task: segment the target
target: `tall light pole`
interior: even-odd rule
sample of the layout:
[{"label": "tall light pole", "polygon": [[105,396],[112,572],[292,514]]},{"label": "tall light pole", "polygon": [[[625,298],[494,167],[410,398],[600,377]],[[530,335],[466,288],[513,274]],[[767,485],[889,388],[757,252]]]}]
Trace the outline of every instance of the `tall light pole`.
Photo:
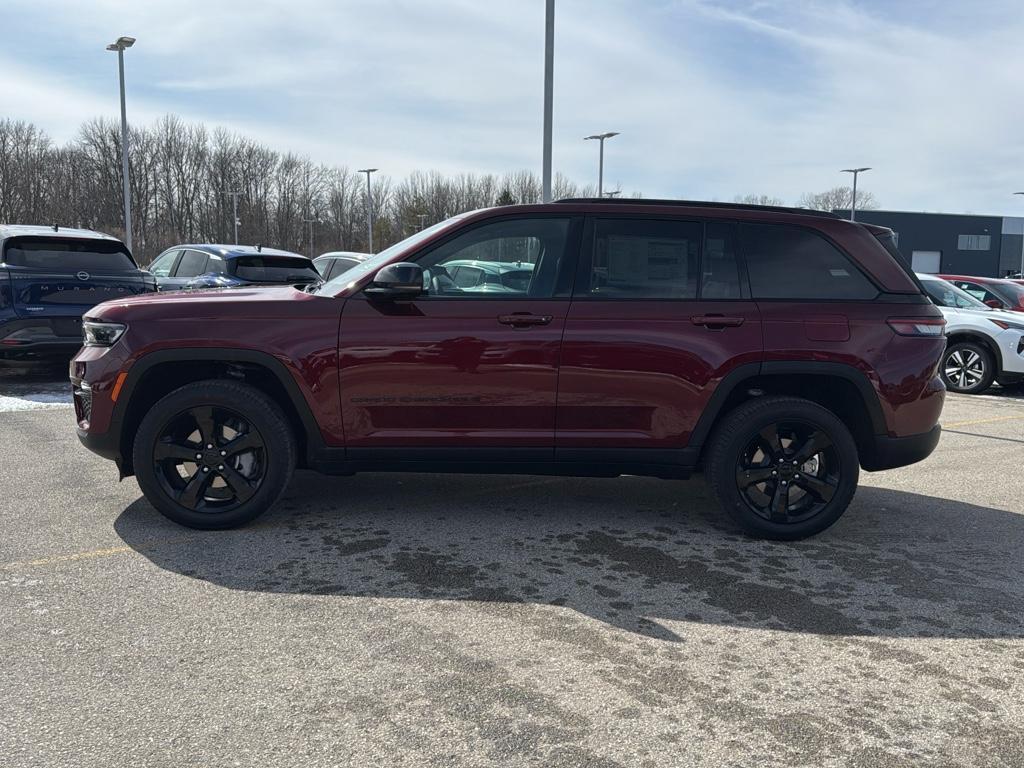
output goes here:
[{"label": "tall light pole", "polygon": [[367,180],[367,187],[366,194],[367,198],[368,236],[368,252],[372,254],[374,252],[373,247],[373,218],[372,201],[371,178],[371,174],[379,169],[376,168],[359,169],[358,173],[365,173]]},{"label": "tall light pole", "polygon": [[859,167],[861,168],[843,169],[842,172],[851,173],[853,174],[853,182],[850,220],[855,222],[856,206],[857,184],[858,174],[872,169],[869,167]]},{"label": "tall light pole", "polygon": [[425,220],[428,214],[424,213],[415,214],[419,220],[419,228],[420,230],[424,229],[425,225]]},{"label": "tall light pole", "polygon": [[585,137],[584,140],[598,140],[600,145],[599,156],[599,173],[598,198],[603,197],[603,169],[604,143],[606,139],[619,135],[619,132],[604,132],[606,133],[597,134]]},{"label": "tall light pole", "polygon": [[222,191],[223,194],[230,195],[233,201],[233,216],[234,238],[234,243],[238,245],[238,231],[239,221],[237,211],[237,201],[242,192],[236,191]]},{"label": "tall light pole", "polygon": [[552,201],[552,132],[553,110],[553,69],[555,0],[546,0],[545,29],[544,82],[543,150],[542,169],[542,202],[547,203]]},{"label": "tall light pole", "polygon": [[[1022,235],[1021,258],[1021,266],[1019,276],[1022,279],[1024,279],[1024,221],[1022,221]],[[1024,191],[1012,193],[1015,195],[1019,195],[1024,196]]]},{"label": "tall light pole", "polygon": [[315,254],[313,244],[313,236],[314,238],[313,230],[314,224],[319,222],[315,219],[303,219],[303,222],[309,224],[309,237],[310,259],[315,258]]},{"label": "tall light pole", "polygon": [[118,52],[119,81],[120,86],[121,131],[122,135],[122,167],[125,227],[126,237],[125,242],[130,253],[133,245],[128,145],[128,131],[126,115],[125,92],[124,61],[123,54],[125,49],[130,48],[136,41],[135,37],[121,36],[115,42],[108,45],[105,50]]}]

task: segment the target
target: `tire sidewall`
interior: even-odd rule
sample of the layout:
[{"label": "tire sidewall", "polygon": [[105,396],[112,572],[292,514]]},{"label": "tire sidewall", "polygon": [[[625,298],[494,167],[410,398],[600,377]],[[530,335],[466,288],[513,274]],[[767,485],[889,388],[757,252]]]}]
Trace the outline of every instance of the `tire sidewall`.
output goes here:
[{"label": "tire sidewall", "polygon": [[[761,538],[784,540],[802,539],[820,532],[834,524],[847,509],[855,493],[859,477],[859,459],[855,441],[847,428],[834,414],[810,401],[790,399],[767,404],[763,407],[739,408],[727,416],[715,438],[719,443],[713,445],[710,457],[712,466],[705,467],[713,487],[724,510],[746,533]],[[749,507],[736,482],[736,470],[741,457],[752,438],[762,429],[780,421],[806,422],[827,433],[835,446],[840,464],[840,479],[835,493],[822,512],[807,520],[791,524],[774,523],[761,517]]]},{"label": "tire sidewall", "polygon": [[[990,351],[981,344],[976,342],[962,341],[954,344],[947,349],[943,356],[940,371],[941,377],[948,390],[960,394],[980,394],[989,389],[996,376],[995,362]],[[946,366],[949,359],[956,351],[968,349],[977,353],[983,361],[984,373],[978,384],[971,388],[962,388],[950,381],[946,375]]]},{"label": "tire sidewall", "polygon": [[[267,510],[279,497],[289,482],[295,462],[295,446],[287,422],[276,405],[256,389],[231,382],[210,381],[187,385],[170,393],[152,407],[140,423],[133,448],[133,463],[138,483],[148,501],[162,514],[177,523],[194,528],[207,529],[230,528],[249,522]],[[266,473],[257,491],[244,503],[229,513],[202,513],[186,508],[167,495],[157,475],[152,458],[154,447],[162,431],[169,421],[182,412],[198,406],[213,406],[233,411],[247,420],[259,432],[265,447]]]}]

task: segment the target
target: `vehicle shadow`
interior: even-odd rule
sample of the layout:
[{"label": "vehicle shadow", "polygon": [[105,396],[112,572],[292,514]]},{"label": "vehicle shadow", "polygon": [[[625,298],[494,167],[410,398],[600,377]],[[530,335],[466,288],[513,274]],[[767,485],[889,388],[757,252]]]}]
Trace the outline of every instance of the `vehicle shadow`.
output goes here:
[{"label": "vehicle shadow", "polygon": [[216,532],[188,531],[165,520],[141,497],[123,511],[114,524],[123,541],[161,568],[232,589],[280,593],[561,605],[614,625],[655,638],[682,640],[687,622],[842,636],[969,638],[1024,636],[1024,515],[893,490],[861,487],[850,510],[835,527],[813,539],[792,543],[756,541],[740,535],[720,514],[701,480],[682,482],[630,477],[614,479],[368,474],[342,479],[300,472],[278,507],[249,528]]}]

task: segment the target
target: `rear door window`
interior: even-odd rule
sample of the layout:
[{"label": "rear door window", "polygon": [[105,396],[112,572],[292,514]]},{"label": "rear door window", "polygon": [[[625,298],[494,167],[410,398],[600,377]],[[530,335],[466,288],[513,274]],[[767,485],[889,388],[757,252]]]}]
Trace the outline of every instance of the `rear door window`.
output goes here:
[{"label": "rear door window", "polygon": [[169,277],[171,271],[181,250],[174,250],[165,253],[160,256],[149,266],[148,271],[153,275],[157,277]]},{"label": "rear door window", "polygon": [[191,250],[185,250],[182,255],[175,271],[175,277],[182,278],[197,276],[206,272],[207,254],[202,252]]},{"label": "rear door window", "polygon": [[699,222],[647,219],[595,219],[590,232],[590,259],[581,264],[581,273],[576,282],[574,297],[616,299],[696,299],[697,293],[700,246],[704,226]]},{"label": "rear door window", "polygon": [[740,224],[740,235],[748,272],[751,292],[754,299],[794,300],[825,300],[846,301],[873,300],[880,292],[849,258],[822,236],[809,230],[784,225],[766,224]]},{"label": "rear door window", "polygon": [[3,253],[3,261],[10,266],[51,273],[72,273],[80,271],[99,274],[122,273],[136,270],[136,266],[123,244],[115,241],[91,240],[62,240],[16,239],[9,242]]}]

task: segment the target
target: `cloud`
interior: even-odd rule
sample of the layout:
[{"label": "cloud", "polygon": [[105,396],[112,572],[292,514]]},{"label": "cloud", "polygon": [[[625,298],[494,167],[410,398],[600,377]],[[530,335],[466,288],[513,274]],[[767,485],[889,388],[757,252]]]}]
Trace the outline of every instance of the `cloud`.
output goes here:
[{"label": "cloud", "polygon": [[[875,168],[861,180],[889,208],[1015,213],[1008,193],[1022,187],[1024,105],[1016,79],[1024,66],[1024,19],[1015,0],[965,9],[961,3],[807,2],[676,0],[654,3],[557,0],[554,165],[568,176],[584,183],[596,176],[596,146],[581,137],[602,130],[622,131],[606,146],[606,180],[654,196],[728,199],[752,191],[795,201],[801,194],[845,182],[838,169],[858,163]],[[287,5],[184,0],[137,3],[10,0],[0,74],[6,116],[34,120],[61,141],[73,135],[79,121],[101,114],[116,117],[116,68],[102,44],[123,33],[140,39],[127,54],[130,117],[147,122],[168,111],[230,129],[325,162],[359,167],[368,162],[396,176],[414,169],[497,171],[540,167],[543,10],[542,0],[355,1],[293,0]]]}]

